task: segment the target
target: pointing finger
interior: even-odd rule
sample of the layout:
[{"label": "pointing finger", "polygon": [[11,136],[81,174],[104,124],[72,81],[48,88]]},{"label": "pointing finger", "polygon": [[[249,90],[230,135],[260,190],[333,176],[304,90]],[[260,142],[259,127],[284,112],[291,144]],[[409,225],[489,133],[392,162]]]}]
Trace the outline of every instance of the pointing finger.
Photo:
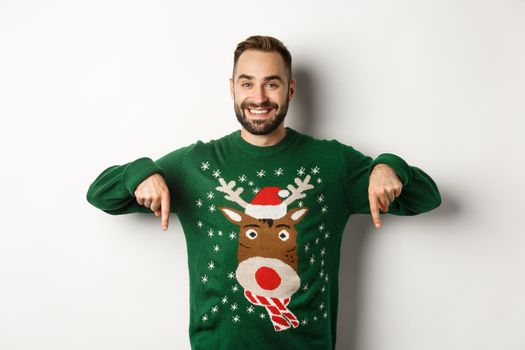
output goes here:
[{"label": "pointing finger", "polygon": [[170,200],[169,195],[166,195],[162,197],[161,205],[162,217],[162,230],[166,231],[168,227],[169,220],[170,206]]},{"label": "pointing finger", "polygon": [[378,205],[378,201],[377,197],[373,194],[369,194],[370,209],[374,224],[375,224],[376,228],[378,228],[381,226],[381,222]]}]

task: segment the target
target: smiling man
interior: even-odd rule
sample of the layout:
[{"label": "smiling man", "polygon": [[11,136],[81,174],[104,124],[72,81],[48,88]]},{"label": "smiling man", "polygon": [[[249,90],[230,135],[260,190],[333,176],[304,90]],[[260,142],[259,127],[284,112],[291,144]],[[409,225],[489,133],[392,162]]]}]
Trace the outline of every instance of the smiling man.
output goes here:
[{"label": "smiling man", "polygon": [[219,138],[204,142],[200,140],[175,150],[156,160],[146,157],[106,168],[89,187],[86,199],[94,206],[112,215],[140,212],[153,213],[161,218],[162,229],[167,230],[170,212],[178,215],[186,238],[190,277],[190,340],[193,350],[210,349],[335,349],[336,340],[340,243],[347,220],[352,214],[368,214],[377,228],[381,227],[380,211],[396,215],[415,215],[430,211],[440,205],[441,199],[437,186],[428,174],[394,154],[384,153],[374,159],[336,140],[317,139],[284,125],[289,103],[295,94],[295,81],[292,77],[291,55],[281,41],[269,36],[251,36],[236,46],[230,88],[235,114],[242,128]]}]

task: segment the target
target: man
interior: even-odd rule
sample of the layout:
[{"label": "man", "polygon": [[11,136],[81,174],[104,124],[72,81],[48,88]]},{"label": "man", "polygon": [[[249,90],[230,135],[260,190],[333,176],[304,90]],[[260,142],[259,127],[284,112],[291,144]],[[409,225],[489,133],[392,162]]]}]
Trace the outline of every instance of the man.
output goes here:
[{"label": "man", "polygon": [[377,228],[381,226],[380,211],[397,215],[416,215],[439,207],[441,200],[437,186],[426,173],[393,154],[385,153],[373,159],[336,140],[319,140],[283,125],[289,102],[294,97],[295,83],[292,74],[290,53],[278,39],[266,36],[253,36],[238,44],[234,56],[234,67],[230,85],[236,116],[243,128],[220,138],[205,142],[199,141],[176,150],[155,161],[145,156],[129,163],[109,167],[97,177],[88,190],[87,200],[97,208],[114,215],[137,212],[151,212],[160,217],[163,230],[167,230],[170,211],[178,215],[186,237],[190,275],[190,341],[193,349],[334,349],[336,339],[339,251],[343,230],[350,215],[359,213],[370,214]]}]

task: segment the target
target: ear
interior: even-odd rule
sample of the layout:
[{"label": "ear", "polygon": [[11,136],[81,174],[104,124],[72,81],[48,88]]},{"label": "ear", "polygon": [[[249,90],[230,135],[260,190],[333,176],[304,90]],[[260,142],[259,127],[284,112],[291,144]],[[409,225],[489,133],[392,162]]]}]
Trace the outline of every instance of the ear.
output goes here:
[{"label": "ear", "polygon": [[287,215],[294,223],[295,224],[301,221],[304,216],[308,211],[308,208],[302,207],[297,207],[299,208],[295,208],[288,211]]},{"label": "ear", "polygon": [[293,79],[290,81],[289,94],[289,100],[291,101],[295,95],[295,87],[296,83],[295,79]]},{"label": "ear", "polygon": [[234,99],[234,82],[232,78],[229,79],[230,85],[230,94],[232,99]]},{"label": "ear", "polygon": [[241,211],[232,208],[224,207],[219,207],[220,211],[224,214],[227,219],[234,224],[239,225],[245,218],[245,214]]}]

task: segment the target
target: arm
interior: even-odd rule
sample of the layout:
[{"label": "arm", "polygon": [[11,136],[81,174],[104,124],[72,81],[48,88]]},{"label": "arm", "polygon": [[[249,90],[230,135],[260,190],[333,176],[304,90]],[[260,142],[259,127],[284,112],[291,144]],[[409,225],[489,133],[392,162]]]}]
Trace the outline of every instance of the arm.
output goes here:
[{"label": "arm", "polygon": [[368,192],[369,178],[374,166],[381,163],[386,164],[395,170],[403,185],[400,195],[391,202],[387,213],[406,216],[415,215],[427,212],[439,206],[441,202],[441,197],[437,186],[431,177],[422,170],[417,167],[408,165],[403,159],[396,155],[388,153],[384,153],[380,155],[375,159],[365,155],[350,146],[343,145],[343,159],[344,179],[343,184],[345,193],[347,200],[347,204],[350,214],[357,214],[355,213],[367,214],[371,214]]},{"label": "arm", "polygon": [[154,161],[147,157],[141,157],[131,162],[120,165],[114,165],[107,168],[97,177],[89,187],[86,196],[87,201],[97,208],[111,215],[118,215],[138,212],[153,213],[151,209],[137,203],[134,193],[136,188],[143,180],[156,173],[160,173],[164,178],[169,189],[170,195],[170,207],[172,212],[178,213],[179,209],[179,196],[184,185],[186,164],[192,149],[195,145],[195,143],[171,152],[159,159]]}]

